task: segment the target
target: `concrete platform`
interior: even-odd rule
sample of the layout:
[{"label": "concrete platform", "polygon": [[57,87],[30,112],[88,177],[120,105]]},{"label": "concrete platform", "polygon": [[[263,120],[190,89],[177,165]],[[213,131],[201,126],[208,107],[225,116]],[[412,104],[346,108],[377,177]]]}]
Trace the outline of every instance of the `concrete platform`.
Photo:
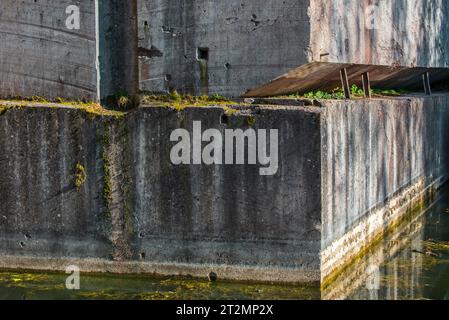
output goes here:
[{"label": "concrete platform", "polygon": [[[230,113],[228,109],[219,106],[189,108],[179,111],[169,107],[146,106],[126,114],[114,115],[95,115],[76,108],[52,105],[17,106],[5,108],[0,112],[0,196],[0,268],[64,270],[68,264],[78,264],[84,272],[107,272],[207,276],[214,271],[219,279],[291,283],[318,282],[325,286],[356,257],[402,219],[446,180],[448,169],[448,131],[444,130],[449,118],[449,94],[428,97],[416,96],[387,99],[324,101],[318,106],[271,106],[267,105],[235,106],[239,111]],[[257,165],[173,165],[169,158],[174,143],[169,141],[172,130],[183,128],[192,134],[193,121],[201,121],[203,129],[214,128],[223,133],[227,129],[279,129],[279,168],[274,176],[261,176]],[[79,183],[80,167],[84,168],[84,179]]]}]

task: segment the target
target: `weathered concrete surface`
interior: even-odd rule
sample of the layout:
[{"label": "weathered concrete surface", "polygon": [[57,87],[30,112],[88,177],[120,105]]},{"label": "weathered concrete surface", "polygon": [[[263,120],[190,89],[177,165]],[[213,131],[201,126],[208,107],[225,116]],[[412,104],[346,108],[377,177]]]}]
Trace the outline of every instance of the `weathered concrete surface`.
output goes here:
[{"label": "weathered concrete surface", "polygon": [[[92,121],[84,114],[76,110],[69,109],[43,108],[12,109],[0,116],[0,166],[3,173],[0,184],[0,254],[30,255],[40,257],[60,256],[85,258],[95,256],[99,258],[108,259],[111,253],[111,243],[108,239],[110,233],[111,225],[102,196],[103,173],[102,164],[102,146],[98,142],[104,131],[104,124],[99,121]],[[82,188],[78,191],[75,185],[76,176],[76,167],[78,163],[86,167],[87,179]]]},{"label": "weathered concrete surface", "polygon": [[[310,33],[310,24],[308,14],[309,1],[288,0],[284,1],[268,0],[262,3],[258,0],[204,0],[194,1],[172,0],[139,0],[139,36],[141,51],[141,89],[157,91],[166,91],[171,89],[198,94],[209,93],[217,93],[229,96],[239,96],[247,90],[262,84],[292,68],[307,62]],[[197,48],[208,48],[208,62],[202,59],[198,60]]]},{"label": "weathered concrete surface", "polygon": [[[426,251],[423,247],[423,243],[427,238],[424,230],[427,210],[420,210],[406,219],[393,231],[358,258],[356,263],[352,264],[340,274],[327,286],[322,289],[321,298],[324,300],[345,300],[349,298],[359,300],[374,299],[378,299],[377,295],[387,297],[387,299],[395,299],[398,291],[399,283],[403,282],[409,285],[408,294],[408,298],[412,299],[418,299],[422,294],[423,289],[416,286],[416,280],[422,276],[425,267],[424,262],[425,259],[423,254],[417,254],[412,251]],[[399,256],[398,255],[406,261],[412,261],[414,262],[397,268],[397,263],[388,263]],[[371,290],[368,288],[375,288],[379,282],[388,288],[381,291],[375,290]],[[357,290],[361,288],[367,288],[364,290]],[[430,201],[431,205],[435,203]],[[357,296],[354,292],[358,292]]]},{"label": "weathered concrete surface", "polygon": [[35,95],[54,98],[58,96],[66,98],[96,100],[97,96],[96,43],[95,10],[95,1],[87,0],[80,1],[80,30],[70,30],[66,28],[66,8],[74,3],[70,0],[25,0],[21,1],[9,0],[1,0],[0,7],[0,96],[4,97],[13,96],[31,96]]},{"label": "weathered concrete surface", "polygon": [[449,164],[449,133],[445,128],[449,118],[449,102],[447,94],[426,98],[413,97],[384,100],[364,100],[326,103],[323,115],[322,134],[322,255],[321,265],[322,279],[327,278],[333,271],[356,255],[370,242],[374,240],[390,226],[402,218],[411,208],[411,203],[420,203],[423,192],[431,192],[447,179]]},{"label": "weathered concrete surface", "polygon": [[310,51],[310,61],[388,65],[435,67],[449,67],[449,19],[449,3],[445,0],[381,0],[377,1],[369,0],[337,0],[333,1],[321,0],[311,0],[310,5],[311,36]]},{"label": "weathered concrete surface", "polygon": [[[323,0],[265,1],[262,6],[258,0],[236,1],[204,0],[192,2],[177,0],[139,0],[140,81],[142,90],[165,91],[174,89],[198,94],[217,93],[227,96],[238,96],[308,62],[325,62],[432,67],[449,67],[449,19],[449,3],[444,0],[389,0],[369,1],[347,0],[327,1]],[[197,48],[208,48],[208,61],[198,60]],[[371,5],[378,5],[374,16],[369,9]]]},{"label": "weathered concrete surface", "polygon": [[[319,191],[319,115],[316,109],[309,110],[294,108],[286,109],[262,108],[253,114],[256,120],[254,129],[264,128],[279,129],[279,146],[281,162],[277,176],[261,177],[257,166],[172,166],[169,157],[169,128],[185,128],[191,130],[193,120],[202,119],[202,128],[226,128],[219,123],[223,110],[218,108],[209,110],[193,109],[178,116],[168,109],[144,109],[143,117],[135,118],[131,126],[135,128],[133,137],[136,163],[135,170],[136,217],[139,222],[139,251],[144,252],[148,261],[162,262],[171,261],[178,263],[208,263],[212,261],[216,264],[295,268],[301,278],[301,271],[313,271],[320,264],[315,253],[319,246],[320,232],[320,202],[315,192]],[[243,117],[231,117],[227,128],[248,128]]]},{"label": "weathered concrete surface", "polygon": [[[128,97],[134,101],[129,102],[129,107],[136,103],[139,87],[138,52],[137,0],[129,0],[125,1],[119,0],[98,1],[98,35],[100,78],[100,94],[102,102],[107,104],[110,99],[120,94]],[[112,100],[110,104],[117,102]]]},{"label": "weathered concrete surface", "polygon": [[[205,276],[213,270],[221,278],[248,280],[306,282],[319,280],[320,220],[320,108],[287,107],[253,109],[253,113],[230,117],[227,125],[220,124],[224,112],[222,108],[189,108],[179,113],[169,108],[145,107],[131,113],[124,119],[98,117],[91,119],[78,110],[42,108],[13,109],[0,116],[1,138],[0,167],[5,174],[0,177],[1,229],[0,254],[1,266],[55,268],[55,258],[69,258],[92,271],[113,269],[117,272],[150,272]],[[279,170],[276,176],[259,176],[259,165],[201,166],[173,166],[169,158],[171,148],[170,135],[172,130],[181,127],[191,131],[193,120],[201,120],[203,128],[239,128],[248,129],[248,116],[255,118],[254,128],[279,129],[280,159]],[[75,184],[77,162],[86,167],[87,180],[78,191]],[[34,260],[29,258],[52,258]]]},{"label": "weathered concrete surface", "polygon": [[[404,98],[325,102],[322,107],[243,106],[239,114],[223,119],[224,109],[220,107],[188,108],[182,111],[164,107],[142,107],[123,116],[95,116],[76,109],[54,107],[14,108],[0,112],[0,169],[3,173],[0,178],[0,267],[62,270],[70,260],[88,271],[134,272],[203,276],[215,271],[220,279],[291,282],[329,281],[349,261],[410,212],[413,206],[445,180],[448,172],[448,134],[444,128],[449,119],[449,94],[428,97],[412,96]],[[279,129],[279,170],[275,176],[259,176],[259,165],[230,165],[218,166],[194,165],[174,166],[170,160],[170,135],[173,129],[184,128],[192,133],[193,120],[201,120],[203,129],[248,128],[250,122],[255,129]],[[77,163],[86,169],[86,181],[77,186]]]},{"label": "weathered concrete surface", "polygon": [[[40,96],[51,99],[57,97],[75,100],[101,101],[106,102],[106,98],[121,92],[133,98],[138,92],[137,0],[122,1],[110,0],[95,1],[87,0],[72,1],[68,0],[26,0],[22,1],[2,0],[0,4],[0,83],[0,97],[19,97]],[[71,5],[79,8],[79,30],[73,23],[77,16],[75,11],[69,10]]]},{"label": "weathered concrete surface", "polygon": [[[431,67],[449,67],[449,44],[447,32],[449,28],[449,4],[444,0],[377,0],[379,15],[374,16],[366,11],[372,1],[339,0],[335,1],[313,0],[268,0],[262,4],[257,0],[200,0],[196,1],[166,0],[99,1],[97,11],[93,0],[81,0],[74,3],[68,0],[27,0],[21,1],[3,0],[0,6],[0,40],[3,45],[0,51],[0,96],[25,96],[38,95],[52,98],[58,96],[66,98],[95,100],[113,95],[122,90],[134,97],[137,90],[137,73],[140,73],[140,89],[154,91],[176,90],[198,94],[210,94],[217,93],[228,96],[238,96],[308,62],[321,61],[351,63]],[[79,5],[81,12],[80,30],[66,28],[66,8],[72,4]],[[138,69],[136,55],[141,56]],[[138,10],[138,23],[136,27],[136,10]],[[138,26],[138,42],[135,38]]]}]

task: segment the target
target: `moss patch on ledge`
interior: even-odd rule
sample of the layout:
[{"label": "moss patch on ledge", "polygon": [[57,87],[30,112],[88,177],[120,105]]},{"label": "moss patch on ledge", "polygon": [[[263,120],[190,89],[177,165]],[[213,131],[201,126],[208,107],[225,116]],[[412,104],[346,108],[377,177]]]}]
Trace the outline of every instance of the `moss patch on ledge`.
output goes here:
[{"label": "moss patch on ledge", "polygon": [[[345,100],[345,95],[343,89],[338,87],[333,90],[329,91],[323,91],[319,90],[315,91],[311,91],[304,94],[295,93],[288,95],[275,96],[277,98],[292,99],[300,99],[325,100]],[[385,90],[381,89],[371,89],[371,93],[372,97],[384,98],[387,97],[398,97],[410,93],[410,91],[399,89],[389,89]],[[365,98],[365,95],[363,89],[354,84],[350,87],[351,93],[351,97],[355,99],[360,98]]]},{"label": "moss patch on ledge", "polygon": [[60,98],[53,102],[49,102],[42,98],[33,97],[28,99],[26,98],[22,99],[0,100],[0,115],[5,114],[8,110],[18,108],[36,107],[63,108],[71,108],[80,110],[91,116],[108,116],[118,118],[124,117],[126,113],[121,111],[110,110],[103,107],[99,103],[89,102],[67,101]]},{"label": "moss patch on ledge", "polygon": [[176,91],[171,92],[173,93],[167,94],[154,94],[146,92],[142,92],[140,100],[142,105],[153,105],[171,107],[177,110],[177,111],[181,111],[188,107],[218,106],[224,106],[235,105],[236,103],[223,97],[219,95],[215,95],[209,96],[205,95],[201,96],[185,95],[180,94]]}]

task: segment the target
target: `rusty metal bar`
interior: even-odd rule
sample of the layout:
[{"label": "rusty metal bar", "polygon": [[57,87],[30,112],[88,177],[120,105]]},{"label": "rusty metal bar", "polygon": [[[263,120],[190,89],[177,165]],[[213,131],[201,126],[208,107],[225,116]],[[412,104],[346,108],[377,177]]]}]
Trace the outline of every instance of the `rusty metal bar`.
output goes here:
[{"label": "rusty metal bar", "polygon": [[422,75],[423,79],[424,91],[426,95],[431,95],[432,93],[430,82],[430,76],[428,71]]},{"label": "rusty metal bar", "polygon": [[348,78],[347,74],[347,70],[348,69],[344,68],[340,70],[340,73],[342,85],[346,99],[351,99],[351,94],[349,86]]},{"label": "rusty metal bar", "polygon": [[366,72],[362,74],[362,81],[364,93],[366,98],[371,98],[371,88],[369,72]]}]

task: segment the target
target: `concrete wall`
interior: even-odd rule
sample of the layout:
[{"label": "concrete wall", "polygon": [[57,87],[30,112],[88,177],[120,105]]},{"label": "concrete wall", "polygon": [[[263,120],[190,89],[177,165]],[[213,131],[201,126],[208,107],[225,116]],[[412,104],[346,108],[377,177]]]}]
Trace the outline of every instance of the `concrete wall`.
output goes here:
[{"label": "concrete wall", "polygon": [[322,135],[322,264],[323,277],[327,275],[348,257],[353,257],[370,241],[403,216],[404,212],[410,209],[410,202],[420,202],[419,196],[432,184],[436,187],[447,179],[449,164],[449,132],[445,129],[449,119],[449,100],[447,95],[441,95],[428,98],[401,98],[386,100],[369,100],[325,103],[326,108],[323,114]]},{"label": "concrete wall", "polygon": [[102,0],[98,2],[98,25],[99,67],[100,77],[99,92],[102,103],[112,105],[116,104],[117,95],[130,97],[133,101],[126,107],[131,107],[136,101],[139,90],[138,50],[137,27],[137,0]]},{"label": "concrete wall", "polygon": [[[94,101],[101,100],[105,103],[107,97],[114,96],[121,91],[133,98],[138,92],[137,23],[137,0],[124,1],[110,0],[101,0],[97,9],[95,0],[27,0],[21,1],[3,0],[0,5],[0,41],[3,45],[0,49],[0,97],[18,97],[41,96],[51,99],[58,97],[69,99]],[[66,21],[74,12],[65,10],[73,4],[79,8],[79,29],[67,28]]]},{"label": "concrete wall", "polygon": [[[166,0],[100,1],[98,17],[99,25],[98,44],[96,38],[95,0],[70,1],[66,0],[28,0],[20,1],[4,0],[0,5],[0,41],[4,44],[0,50],[0,96],[26,96],[37,95],[49,97],[61,96],[67,98],[96,100],[98,96],[107,97],[123,89],[134,95],[137,84],[136,47],[139,46],[140,89],[155,91],[176,90],[198,94],[210,94],[217,93],[228,96],[238,96],[294,68],[311,61],[348,62],[368,64],[444,67],[449,67],[448,15],[449,5],[446,0],[381,0],[377,2],[380,14],[373,18],[373,29],[365,28],[372,16],[365,11],[372,1],[339,0],[335,1],[309,0],[266,1],[262,4],[256,0],[237,1],[201,0],[192,1]],[[81,12],[81,30],[68,30],[65,25],[67,5],[79,5]],[[136,6],[138,11],[139,45],[134,37]],[[101,85],[97,74],[97,44],[100,60]]]},{"label": "concrete wall", "polygon": [[[95,256],[108,260],[112,251],[112,246],[109,240],[111,225],[103,198],[103,187],[102,146],[99,142],[104,134],[104,124],[100,121],[90,121],[88,116],[76,110],[49,108],[41,108],[12,109],[0,116],[0,143],[1,147],[0,166],[3,173],[0,183],[0,255],[10,254],[35,256],[48,258],[53,257],[73,257],[86,258]],[[82,189],[78,191],[75,185],[77,164],[82,164],[86,170],[87,180]]]},{"label": "concrete wall", "polygon": [[[381,0],[377,1],[367,0],[337,0],[333,1],[315,0],[311,2],[311,41],[310,46],[311,54],[310,58],[314,61],[318,61],[389,65],[436,67],[449,67],[449,13],[449,3],[444,0]],[[368,9],[374,5],[377,9],[373,11]]]},{"label": "concrete wall", "polygon": [[[226,1],[214,0],[198,0],[194,1],[174,0],[139,0],[139,36],[141,51],[141,88],[146,90],[165,91],[172,89],[200,94],[205,93],[217,93],[229,96],[239,96],[249,89],[264,83],[296,66],[306,63],[310,38],[310,26],[308,14],[309,0],[288,0],[284,1],[269,0],[262,3],[258,0],[230,0]],[[197,60],[197,48],[209,48],[209,58],[207,62]]]},{"label": "concrete wall", "polygon": [[[449,118],[449,95],[325,102],[322,107],[243,107],[239,113],[224,120],[224,109],[217,107],[188,108],[182,111],[161,107],[143,107],[125,115],[95,116],[78,109],[49,107],[14,108],[0,112],[0,170],[0,267],[63,269],[65,264],[77,263],[86,271],[132,272],[205,276],[213,270],[221,278],[247,280],[301,282],[322,280],[324,284],[335,273],[408,213],[447,178],[449,163],[448,149],[449,134],[444,130]],[[249,128],[249,116],[254,129],[279,129],[279,170],[275,176],[259,176],[259,166],[251,165],[208,166],[204,165],[173,165],[169,159],[172,146],[170,135],[173,129],[184,128],[192,134],[193,121],[201,120],[203,129]],[[77,163],[86,169],[86,181],[76,188]]]},{"label": "concrete wall", "polygon": [[[84,270],[126,272],[141,272],[206,276],[213,270],[220,278],[286,281],[319,281],[320,219],[320,114],[318,108],[262,108],[253,110],[254,128],[279,129],[279,170],[276,176],[260,176],[257,165],[202,166],[173,166],[169,158],[171,148],[170,135],[172,130],[180,127],[192,131],[192,120],[201,120],[203,128],[239,128],[248,129],[248,113],[229,118],[227,126],[220,124],[224,112],[222,108],[190,108],[179,113],[169,108],[143,107],[123,118],[93,117],[78,110],[39,107],[7,110],[0,118],[0,168],[3,173],[0,180],[0,267],[59,268],[67,261],[80,265]],[[78,163],[86,168],[87,180],[78,191],[75,184]],[[101,259],[97,264],[86,265],[86,259]],[[115,260],[115,267],[107,265]]]},{"label": "concrete wall", "polygon": [[[1,0],[0,5],[0,77],[0,96],[36,96],[54,97],[58,96],[66,98],[96,100],[97,94],[96,49],[95,26],[95,2],[90,0],[73,1],[69,0],[25,0],[21,1],[9,0]],[[68,30],[65,24],[67,16],[66,9],[71,4],[80,5],[81,17],[81,30]]]}]

